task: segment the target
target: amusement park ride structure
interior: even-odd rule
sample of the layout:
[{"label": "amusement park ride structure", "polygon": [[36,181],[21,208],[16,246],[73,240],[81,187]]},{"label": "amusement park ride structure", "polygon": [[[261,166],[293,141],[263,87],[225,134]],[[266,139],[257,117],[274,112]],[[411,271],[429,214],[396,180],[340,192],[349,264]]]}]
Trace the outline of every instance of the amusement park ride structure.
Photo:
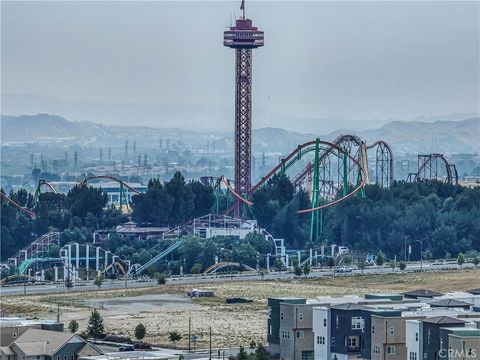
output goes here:
[{"label": "amusement park ride structure", "polygon": [[[235,161],[233,182],[224,176],[208,176],[200,178],[202,182],[212,186],[216,195],[215,214],[199,218],[163,234],[162,240],[175,240],[166,249],[145,264],[129,264],[126,260],[98,247],[92,247],[88,245],[70,244],[62,248],[58,258],[48,258],[50,245],[59,243],[59,233],[49,233],[38,239],[10,259],[23,273],[31,266],[46,260],[63,263],[64,276],[76,276],[76,272],[82,266],[88,271],[92,266],[95,271],[121,270],[124,276],[138,275],[152,265],[180,247],[182,243],[181,235],[186,231],[205,239],[214,234],[225,236],[234,232],[242,239],[244,232],[258,232],[274,244],[275,256],[287,262],[283,239],[275,239],[263,229],[259,228],[254,221],[243,220],[252,215],[253,194],[268,183],[275,175],[289,174],[294,186],[308,191],[311,198],[310,208],[300,209],[297,213],[310,215],[310,239],[313,243],[322,234],[323,210],[355,196],[365,196],[365,185],[372,183],[368,160],[368,150],[375,149],[375,174],[373,182],[382,187],[390,187],[394,178],[394,163],[392,149],[385,141],[380,140],[368,145],[356,135],[342,135],[330,142],[318,138],[300,145],[286,156],[252,187],[251,181],[252,139],[252,50],[264,46],[264,33],[253,26],[252,20],[245,18],[245,6],[242,0],[242,16],[224,34],[224,46],[235,49]],[[409,174],[409,180],[435,179],[458,185],[458,176],[455,165],[450,164],[442,154],[418,155],[418,172]],[[138,190],[119,179],[112,176],[89,176],[78,184],[85,184],[93,180],[110,180],[119,183],[119,207],[127,213],[131,211],[125,189],[139,195]],[[40,200],[42,187],[56,193],[55,188],[45,180],[39,180],[34,195],[34,206]],[[32,210],[19,204],[1,191],[1,197],[20,211],[33,218],[35,214]],[[220,197],[223,193],[227,195],[227,214],[220,214]],[[232,204],[228,205],[228,193],[234,198]],[[73,246],[75,256],[71,256]],[[226,215],[233,214],[233,218]]]}]

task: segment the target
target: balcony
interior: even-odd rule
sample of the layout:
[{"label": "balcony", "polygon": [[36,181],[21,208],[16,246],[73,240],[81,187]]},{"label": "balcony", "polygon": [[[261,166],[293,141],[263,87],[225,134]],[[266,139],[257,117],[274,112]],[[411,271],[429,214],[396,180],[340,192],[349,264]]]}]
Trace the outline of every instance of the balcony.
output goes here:
[{"label": "balcony", "polygon": [[360,352],[360,347],[358,346],[347,346],[347,353],[350,354],[355,354]]}]

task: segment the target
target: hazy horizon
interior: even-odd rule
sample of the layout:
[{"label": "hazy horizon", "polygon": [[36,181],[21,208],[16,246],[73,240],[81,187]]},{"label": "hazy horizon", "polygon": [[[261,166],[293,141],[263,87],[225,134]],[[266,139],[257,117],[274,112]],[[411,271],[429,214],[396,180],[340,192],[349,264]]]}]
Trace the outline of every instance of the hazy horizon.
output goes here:
[{"label": "hazy horizon", "polygon": [[[86,120],[105,124],[192,127],[227,131],[233,128],[234,90],[234,52],[222,46],[222,33],[234,13],[238,14],[239,1],[212,2],[12,2],[2,2],[2,81],[2,114],[53,112],[70,120]],[[456,113],[479,114],[480,79],[479,44],[479,2],[269,2],[247,1],[247,14],[265,34],[266,46],[253,52],[253,124],[255,128],[270,126],[305,132],[331,131],[332,127],[375,128],[391,120],[413,120],[420,117],[433,118]]]}]

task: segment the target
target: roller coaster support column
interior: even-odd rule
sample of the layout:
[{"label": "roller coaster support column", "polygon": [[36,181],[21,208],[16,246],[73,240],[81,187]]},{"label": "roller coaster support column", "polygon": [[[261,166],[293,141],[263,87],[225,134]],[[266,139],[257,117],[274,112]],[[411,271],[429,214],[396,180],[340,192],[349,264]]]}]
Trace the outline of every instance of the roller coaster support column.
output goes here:
[{"label": "roller coaster support column", "polygon": [[89,246],[87,243],[86,248],[86,272],[87,282],[89,279],[89,265],[90,261],[89,256]]},{"label": "roller coaster support column", "polygon": [[343,196],[346,196],[348,193],[348,155],[346,149],[343,154]]},{"label": "roller coaster support column", "polygon": [[99,269],[99,254],[100,248],[98,247],[96,247],[96,265],[95,269],[98,273]]},{"label": "roller coaster support column", "polygon": [[[318,207],[319,197],[319,143],[320,141],[317,137],[315,148],[314,171],[313,179],[312,200],[312,208]],[[310,236],[310,243],[317,239],[319,235],[319,215],[318,211],[311,212]]]},{"label": "roller coaster support column", "polygon": [[80,247],[79,243],[77,243],[75,244],[76,256],[76,260],[75,264],[76,269],[79,269],[80,265]]},{"label": "roller coaster support column", "polygon": [[58,267],[56,266],[54,266],[54,281],[57,282],[58,280]]}]

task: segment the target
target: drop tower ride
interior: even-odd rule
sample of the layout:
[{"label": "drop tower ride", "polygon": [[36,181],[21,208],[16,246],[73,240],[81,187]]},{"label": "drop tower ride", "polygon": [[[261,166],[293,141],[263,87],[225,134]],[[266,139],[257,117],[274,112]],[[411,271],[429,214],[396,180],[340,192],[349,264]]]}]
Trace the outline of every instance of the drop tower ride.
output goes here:
[{"label": "drop tower ride", "polygon": [[[245,17],[245,7],[244,0],[242,0],[241,6],[242,16],[236,20],[236,24],[228,30],[224,32],[224,46],[235,49],[235,161],[234,178],[235,192],[244,197],[250,195],[251,185],[251,164],[252,154],[251,155],[252,136],[252,50],[264,45],[264,32],[253,26],[253,22]],[[234,205],[234,216],[237,218],[241,217],[241,201],[236,197]]]}]

